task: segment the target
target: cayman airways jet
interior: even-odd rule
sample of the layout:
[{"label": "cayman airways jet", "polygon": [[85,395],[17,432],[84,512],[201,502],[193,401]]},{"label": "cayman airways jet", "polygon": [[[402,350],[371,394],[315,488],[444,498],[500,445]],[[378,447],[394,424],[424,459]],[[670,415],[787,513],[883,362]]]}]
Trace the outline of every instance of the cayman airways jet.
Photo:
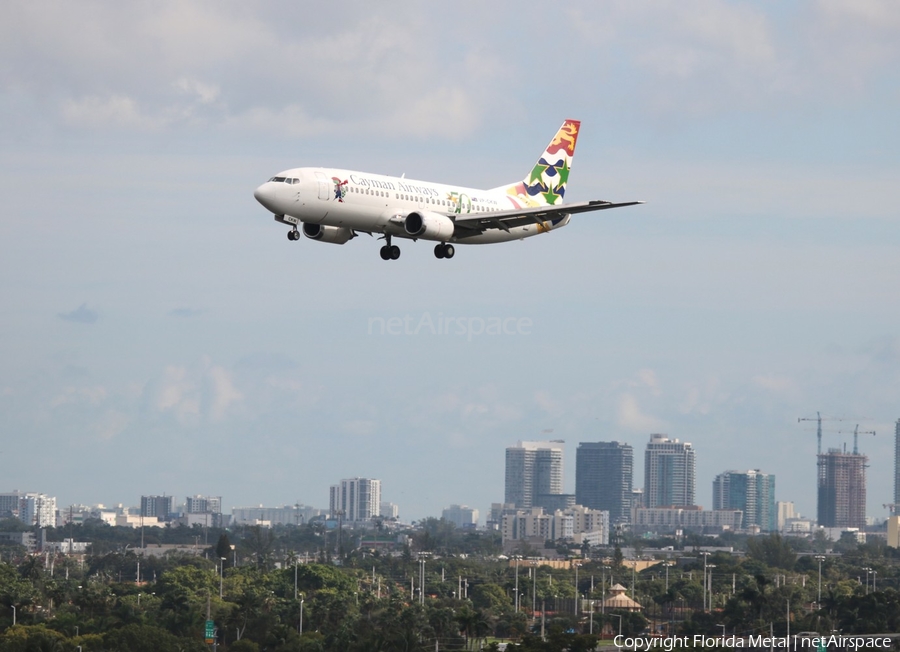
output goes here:
[{"label": "cayman airways jet", "polygon": [[483,244],[519,240],[566,226],[573,214],[644,203],[639,201],[616,203],[599,200],[570,204],[563,201],[580,125],[577,120],[566,120],[527,176],[519,182],[487,190],[483,190],[333,168],[295,168],[279,173],[257,188],[253,195],[279,222],[292,227],[288,234],[288,240],[299,240],[301,230],[307,238],[327,243],[344,244],[361,232],[380,235],[385,242],[380,251],[382,260],[397,260],[401,249],[391,242],[393,238],[419,239],[437,242],[434,251],[436,258],[453,258],[455,251],[454,244]]}]

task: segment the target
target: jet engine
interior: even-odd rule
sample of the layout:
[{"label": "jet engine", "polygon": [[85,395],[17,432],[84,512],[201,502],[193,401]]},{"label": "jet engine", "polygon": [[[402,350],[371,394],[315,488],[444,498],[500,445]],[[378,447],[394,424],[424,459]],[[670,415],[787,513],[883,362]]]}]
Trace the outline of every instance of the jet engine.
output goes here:
[{"label": "jet engine", "polygon": [[408,235],[430,240],[445,241],[452,237],[454,230],[454,222],[446,216],[428,211],[413,211],[406,215],[403,221],[404,229]]},{"label": "jet engine", "polygon": [[324,226],[318,224],[304,223],[302,228],[303,232],[306,237],[317,241],[342,245],[355,236],[351,230],[345,227]]}]

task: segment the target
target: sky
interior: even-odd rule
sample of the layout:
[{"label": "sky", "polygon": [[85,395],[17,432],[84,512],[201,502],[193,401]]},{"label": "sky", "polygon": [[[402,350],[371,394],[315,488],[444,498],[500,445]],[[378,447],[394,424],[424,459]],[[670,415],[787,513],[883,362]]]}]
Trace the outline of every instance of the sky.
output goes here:
[{"label": "sky", "polygon": [[[776,497],[815,517],[815,424],[797,418],[826,414],[824,446],[852,445],[853,426],[878,434],[861,436],[860,449],[868,455],[868,514],[883,517],[893,497],[894,424],[900,416],[900,201],[900,5],[890,1],[764,3],[691,0],[576,2],[529,12],[507,3],[342,2],[328,10],[310,2],[12,2],[0,6],[0,491],[42,491],[68,503],[138,504],[141,494],[222,495],[224,507],[299,503],[327,508],[329,485],[354,476],[382,479],[383,500],[397,503],[405,520],[437,515],[452,503],[482,510],[504,499],[504,449],[520,440],[565,439],[566,489],[574,492],[575,449],[580,441],[625,441],[635,449],[635,487],[642,486],[644,445],[656,431],[693,444],[697,458],[697,501],[709,508],[715,474],[757,468],[776,475]],[[454,260],[436,260],[428,243],[405,243],[400,261],[382,262],[376,240],[363,235],[342,246],[288,238],[252,194],[257,185],[287,167],[328,166],[487,188],[523,179],[564,118],[583,121],[566,200],[647,201],[639,206],[576,216],[565,229],[520,242],[457,249]],[[376,324],[391,317],[428,325],[440,319],[513,319],[523,327],[507,334],[381,333]]]}]

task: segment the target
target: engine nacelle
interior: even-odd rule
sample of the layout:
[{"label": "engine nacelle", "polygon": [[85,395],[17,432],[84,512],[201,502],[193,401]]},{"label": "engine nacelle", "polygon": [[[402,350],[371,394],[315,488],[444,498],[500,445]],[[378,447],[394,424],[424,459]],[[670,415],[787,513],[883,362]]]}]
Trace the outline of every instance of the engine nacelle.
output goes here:
[{"label": "engine nacelle", "polygon": [[403,221],[404,229],[408,235],[430,240],[443,241],[449,240],[452,236],[454,231],[454,222],[447,216],[428,211],[413,211],[406,215]]},{"label": "engine nacelle", "polygon": [[302,229],[303,232],[306,237],[317,241],[343,245],[356,235],[349,229],[345,227],[338,227],[308,223],[304,223]]}]

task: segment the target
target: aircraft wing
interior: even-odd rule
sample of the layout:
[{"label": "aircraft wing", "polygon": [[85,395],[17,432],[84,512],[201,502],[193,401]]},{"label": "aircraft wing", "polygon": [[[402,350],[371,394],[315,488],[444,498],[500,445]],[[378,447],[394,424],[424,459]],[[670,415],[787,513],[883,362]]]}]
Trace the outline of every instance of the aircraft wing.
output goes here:
[{"label": "aircraft wing", "polygon": [[636,201],[617,203],[599,200],[554,206],[544,206],[491,212],[487,213],[474,213],[456,216],[454,235],[459,238],[463,238],[479,234],[491,229],[500,229],[508,232],[510,228],[533,224],[540,224],[573,214],[643,204],[643,201]]}]

